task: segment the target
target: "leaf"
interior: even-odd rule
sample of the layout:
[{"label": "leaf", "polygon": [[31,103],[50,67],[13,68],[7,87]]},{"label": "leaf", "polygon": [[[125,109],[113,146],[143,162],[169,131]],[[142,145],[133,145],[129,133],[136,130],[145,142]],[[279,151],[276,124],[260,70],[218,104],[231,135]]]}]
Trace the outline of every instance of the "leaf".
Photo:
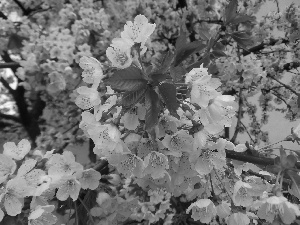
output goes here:
[{"label": "leaf", "polygon": [[208,67],[209,63],[210,63],[210,59],[209,55],[196,62],[187,67],[186,70],[187,73],[191,71],[194,68],[198,68],[203,64],[204,67]]},{"label": "leaf", "polygon": [[202,50],[207,46],[201,43],[203,42],[199,41],[195,41],[187,44],[180,49],[178,51],[176,48],[176,53],[174,61],[174,63],[173,63],[175,67],[179,65],[182,61],[186,59],[191,55],[194,53],[198,52]]},{"label": "leaf", "polygon": [[300,108],[300,94],[298,94],[297,97],[297,104],[299,110]]},{"label": "leaf", "polygon": [[237,0],[231,0],[229,4],[227,6],[225,10],[225,25],[230,23],[232,19],[234,19],[237,13],[237,8],[238,4]]},{"label": "leaf", "polygon": [[239,46],[245,49],[250,46],[254,44],[254,41],[252,39],[251,32],[241,31],[236,31],[238,32],[233,32],[231,35],[232,38],[236,41]]},{"label": "leaf", "polygon": [[145,97],[145,106],[146,110],[145,123],[145,128],[147,131],[152,129],[156,125],[157,125],[159,118],[158,118],[160,111],[160,102],[159,98],[157,94],[154,90],[149,88],[146,92]]},{"label": "leaf", "polygon": [[203,50],[206,46],[200,41],[196,41],[188,43],[187,42],[186,37],[187,35],[185,31],[181,28],[180,30],[180,34],[177,40],[175,45],[176,49],[175,54],[175,58],[173,62],[173,66],[175,67],[179,65],[182,61],[186,59],[191,55],[196,52]]},{"label": "leaf", "polygon": [[164,55],[161,63],[158,70],[161,73],[165,73],[167,71],[171,64],[174,58],[174,56],[170,50],[169,51],[164,54],[166,55]]},{"label": "leaf", "polygon": [[297,158],[293,155],[289,155],[286,157],[287,161],[287,166],[286,164],[287,168],[294,168],[297,161]]},{"label": "leaf", "polygon": [[222,51],[213,51],[210,53],[211,55],[212,56],[215,58],[226,57],[227,55]]},{"label": "leaf", "polygon": [[284,168],[287,166],[287,156],[285,151],[281,145],[280,150],[280,157],[281,167]]},{"label": "leaf", "polygon": [[208,41],[211,37],[209,33],[209,29],[205,28],[200,28],[198,31],[198,35],[200,36],[200,40],[201,39],[204,41]]},{"label": "leaf", "polygon": [[177,82],[175,81],[180,81],[182,79],[183,75],[185,75],[187,73],[184,67],[180,66],[176,66],[178,67],[171,67],[170,70],[170,74],[174,81]]},{"label": "leaf", "polygon": [[141,89],[146,87],[147,82],[144,78],[141,70],[135,67],[132,66],[125,69],[122,69],[115,72],[111,77],[106,80],[106,84],[112,86],[110,87],[114,90],[121,91],[133,91]]},{"label": "leaf", "polygon": [[292,194],[296,196],[298,199],[300,195],[300,177],[297,172],[296,172],[289,170],[288,169],[287,173],[291,179],[293,183],[292,182],[292,186],[291,188],[293,193]]},{"label": "leaf", "polygon": [[132,106],[138,103],[144,96],[147,89],[148,88],[144,88],[134,91],[129,91],[124,93],[121,101],[123,106],[127,107]]},{"label": "leaf", "polygon": [[232,20],[230,23],[230,24],[235,25],[239,24],[240,23],[254,23],[256,22],[256,18],[255,16],[251,16],[244,14],[237,14]]},{"label": "leaf", "polygon": [[162,83],[162,84],[158,86],[160,93],[171,115],[178,119],[180,119],[179,115],[177,114],[177,110],[179,107],[179,103],[177,102],[176,93],[176,88],[173,84],[167,83]]}]

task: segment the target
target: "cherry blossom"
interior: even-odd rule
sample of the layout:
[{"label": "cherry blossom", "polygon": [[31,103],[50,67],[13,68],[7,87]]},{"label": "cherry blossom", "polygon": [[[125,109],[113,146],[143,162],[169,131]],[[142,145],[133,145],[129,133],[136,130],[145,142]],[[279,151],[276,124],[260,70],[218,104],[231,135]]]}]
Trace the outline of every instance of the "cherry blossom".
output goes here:
[{"label": "cherry blossom", "polygon": [[112,42],[111,47],[108,47],[106,51],[107,58],[111,61],[112,65],[112,66],[122,69],[126,68],[130,66],[132,62],[131,49],[133,43],[127,39],[117,38],[116,38],[112,40]]},{"label": "cherry blossom", "polygon": [[16,160],[20,160],[22,159],[27,155],[31,148],[31,145],[29,141],[25,139],[22,139],[17,145],[13,142],[8,142],[3,145],[4,150],[3,153],[3,154],[12,158]]},{"label": "cherry blossom", "polygon": [[199,199],[199,200],[191,204],[188,208],[186,212],[189,213],[192,209],[192,217],[195,221],[199,221],[198,220],[202,223],[204,223],[209,224],[211,221],[216,215],[216,209],[214,204],[211,200],[207,199]]}]

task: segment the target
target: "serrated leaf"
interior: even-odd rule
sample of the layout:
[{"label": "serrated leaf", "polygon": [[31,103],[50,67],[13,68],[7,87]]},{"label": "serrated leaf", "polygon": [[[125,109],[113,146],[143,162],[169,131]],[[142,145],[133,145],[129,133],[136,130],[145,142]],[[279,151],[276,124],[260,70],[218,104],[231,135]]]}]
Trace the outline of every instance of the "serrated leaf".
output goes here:
[{"label": "serrated leaf", "polygon": [[164,55],[161,63],[158,69],[159,72],[161,73],[165,73],[168,69],[170,66],[172,62],[174,57],[173,53],[170,52],[170,49],[169,51],[164,54],[166,55]]},{"label": "serrated leaf", "polygon": [[252,23],[256,22],[256,18],[255,16],[251,16],[243,14],[237,14],[230,22],[231,25],[236,25],[240,23],[250,23],[248,22]]},{"label": "serrated leaf", "polygon": [[167,75],[166,73],[154,72],[149,75],[149,76],[152,80],[153,81],[152,85],[155,86],[159,85],[158,84],[166,79]]},{"label": "serrated leaf", "polygon": [[106,84],[112,86],[110,87],[114,90],[121,91],[133,91],[145,88],[147,82],[144,78],[141,70],[138,68],[132,66],[125,69],[119,70],[114,73],[111,77],[106,80]]},{"label": "serrated leaf", "polygon": [[286,157],[287,163],[287,168],[294,168],[297,161],[297,158],[293,155],[289,155]]},{"label": "serrated leaf", "polygon": [[157,94],[154,90],[149,88],[146,92],[145,95],[145,106],[146,110],[145,123],[145,129],[150,131],[156,125],[157,125],[159,118],[158,118],[160,111],[160,102],[159,98]]},{"label": "serrated leaf", "polygon": [[292,192],[293,192],[292,194],[296,196],[298,199],[300,195],[300,177],[297,172],[289,170],[288,169],[287,173],[290,178],[291,178],[292,182]]},{"label": "serrated leaf", "polygon": [[178,67],[171,67],[170,70],[170,75],[173,79],[176,83],[176,81],[180,81],[182,78],[186,73],[186,72],[185,68],[181,66],[176,66]]},{"label": "serrated leaf", "polygon": [[223,51],[219,51],[215,50],[217,51],[212,51],[210,54],[215,58],[226,57],[227,56]]},{"label": "serrated leaf", "polygon": [[239,31],[232,33],[231,36],[237,43],[239,46],[245,49],[250,46],[253,45],[254,41],[253,40],[250,32],[242,31]]},{"label": "serrated leaf", "polygon": [[213,50],[214,51],[224,51],[225,47],[221,42],[218,42],[214,45]]},{"label": "serrated leaf", "polygon": [[128,107],[136,104],[142,99],[146,92],[147,88],[146,87],[135,91],[129,91],[124,93],[121,102],[124,107]]},{"label": "serrated leaf", "polygon": [[300,95],[298,93],[297,98],[297,104],[299,110],[300,108]]},{"label": "serrated leaf", "polygon": [[209,30],[206,28],[201,28],[198,30],[198,34],[201,40],[202,39],[204,41],[208,41],[211,37],[209,33]]},{"label": "serrated leaf", "polygon": [[227,6],[225,10],[225,25],[230,23],[232,19],[234,19],[237,13],[237,8],[238,4],[237,0],[231,0],[229,4]]},{"label": "serrated leaf", "polygon": [[200,51],[206,47],[201,41],[196,41],[188,43],[186,38],[187,34],[181,27],[180,32],[180,34],[177,40],[176,41],[175,48],[176,46],[175,57],[173,62],[173,66],[175,67],[179,65],[182,61],[186,59],[191,55],[196,52]]},{"label": "serrated leaf", "polygon": [[177,102],[176,93],[176,88],[173,84],[167,83],[162,83],[162,84],[158,86],[159,90],[160,93],[171,115],[178,119],[180,119],[179,115],[177,114],[177,110],[179,107],[179,103]]},{"label": "serrated leaf", "polygon": [[281,172],[281,167],[277,165],[267,165],[266,170],[267,171],[273,174],[277,175],[279,172],[280,170]]},{"label": "serrated leaf", "polygon": [[174,67],[178,66],[182,61],[186,59],[191,55],[202,50],[207,46],[200,41],[196,41],[185,44],[182,48],[181,47],[178,51],[176,48],[175,58],[173,63]]},{"label": "serrated leaf", "polygon": [[210,62],[210,57],[209,55],[200,60],[194,63],[187,67],[186,71],[187,73],[191,71],[194,68],[198,68],[203,64],[204,67],[208,67],[208,66]]}]

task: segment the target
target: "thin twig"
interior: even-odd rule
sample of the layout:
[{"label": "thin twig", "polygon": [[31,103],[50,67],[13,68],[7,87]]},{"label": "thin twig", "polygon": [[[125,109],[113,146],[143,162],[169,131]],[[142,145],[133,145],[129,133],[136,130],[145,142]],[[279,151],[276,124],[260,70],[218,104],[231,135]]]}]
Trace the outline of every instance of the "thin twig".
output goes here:
[{"label": "thin twig", "polygon": [[253,143],[255,143],[254,139],[252,137],[247,128],[244,124],[244,123],[240,121],[241,124],[244,128],[252,142]]},{"label": "thin twig", "polygon": [[298,96],[298,94],[293,88],[286,84],[282,82],[273,76],[269,74],[267,74],[267,76],[276,81],[282,85],[287,89],[290,90],[290,91]]}]

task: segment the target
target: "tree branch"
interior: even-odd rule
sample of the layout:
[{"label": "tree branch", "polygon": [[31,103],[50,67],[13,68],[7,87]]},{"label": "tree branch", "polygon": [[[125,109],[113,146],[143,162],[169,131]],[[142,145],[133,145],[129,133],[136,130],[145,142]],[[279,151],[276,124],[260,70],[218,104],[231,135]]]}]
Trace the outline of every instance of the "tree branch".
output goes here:
[{"label": "tree branch", "polygon": [[9,69],[13,69],[14,70],[20,67],[21,67],[19,63],[15,62],[10,62],[6,63],[0,63],[0,69],[5,69],[5,68]]},{"label": "tree branch", "polygon": [[269,77],[274,80],[281,84],[283,86],[287,89],[290,90],[290,91],[298,96],[298,93],[292,88],[288,85],[282,82],[273,76],[269,74],[267,74],[267,77]]},{"label": "tree branch", "polygon": [[263,41],[262,43],[247,50],[244,50],[242,54],[244,56],[249,55],[249,54],[258,52],[262,50],[267,46],[273,46],[280,41],[284,44],[288,44],[289,42],[289,40],[287,39],[280,39],[282,40],[276,39],[270,38],[270,39],[269,43],[265,43]]},{"label": "tree branch", "polygon": [[19,0],[13,0],[15,4],[17,4],[21,9],[23,13],[23,15],[27,16],[28,14],[29,16],[30,10],[26,9],[23,5]]},{"label": "tree branch", "polygon": [[14,96],[15,94],[15,90],[11,88],[7,81],[2,77],[0,77],[0,81],[3,85],[9,92],[10,94]]},{"label": "tree branch", "polygon": [[14,121],[14,122],[21,123],[20,119],[17,117],[13,115],[11,115],[5,114],[0,112],[0,118],[1,118]]},{"label": "tree branch", "polygon": [[236,139],[239,132],[240,122],[241,124],[242,112],[242,108],[243,104],[242,97],[242,88],[240,88],[239,95],[239,99],[238,103],[239,105],[238,112],[237,123],[234,133],[233,137],[231,138],[231,142],[233,142],[234,143]]},{"label": "tree branch", "polygon": [[8,19],[6,15],[1,11],[0,12],[0,18],[2,18],[6,20],[7,19]]}]

